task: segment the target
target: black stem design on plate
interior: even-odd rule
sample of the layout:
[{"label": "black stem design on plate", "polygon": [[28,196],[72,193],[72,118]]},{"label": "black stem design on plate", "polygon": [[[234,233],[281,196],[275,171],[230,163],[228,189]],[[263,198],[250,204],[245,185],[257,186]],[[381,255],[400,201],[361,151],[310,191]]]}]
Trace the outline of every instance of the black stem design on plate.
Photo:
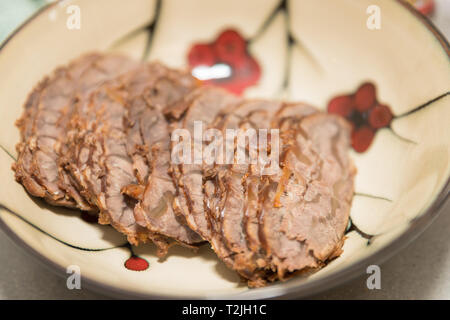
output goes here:
[{"label": "black stem design on plate", "polygon": [[[349,232],[355,231],[362,237],[368,240],[367,245],[368,246],[370,245],[372,240],[375,236],[370,234],[368,234],[360,230],[353,222],[351,218],[350,217],[350,221],[351,225],[345,233],[346,234],[351,233]],[[369,198],[385,201],[389,202],[393,202],[393,200],[384,197],[367,194],[364,193],[354,192],[354,196],[368,197]]]},{"label": "black stem design on plate", "polygon": [[286,25],[285,27],[288,32],[287,38],[288,44],[284,74],[284,78],[283,81],[282,86],[279,93],[281,93],[288,88],[289,88],[290,79],[291,75],[291,64],[294,46],[296,45],[296,42],[290,31],[290,20],[289,11],[286,11],[286,22],[285,20]]},{"label": "black stem design on plate", "polygon": [[[449,91],[435,98],[434,98],[427,102],[403,114],[396,116],[393,117],[394,120],[403,118],[416,113],[426,108],[427,107],[431,106],[436,102],[444,98],[449,95],[450,95],[450,91]],[[392,127],[390,125],[388,128],[393,135],[404,142],[414,144],[419,144],[417,142],[407,138],[403,137],[394,131]]]},{"label": "black stem design on plate", "polygon": [[270,14],[264,21],[254,36],[246,41],[250,44],[254,42],[260,38],[273,22],[278,13],[283,12],[285,13],[286,20],[286,24],[287,40],[288,44],[285,67],[283,83],[280,89],[280,93],[287,89],[290,83],[291,69],[291,63],[294,46],[298,46],[303,51],[304,51],[309,60],[322,72],[322,68],[315,57],[313,55],[305,46],[303,43],[292,34],[290,26],[290,12],[289,7],[288,0],[282,0],[280,3]]},{"label": "black stem design on plate", "polygon": [[415,144],[415,145],[419,144],[417,142],[407,138],[403,137],[394,131],[390,125],[388,128],[388,129],[391,133],[393,135],[397,138],[406,143]]},{"label": "black stem design on plate", "polygon": [[[374,236],[375,237],[374,235],[366,233],[360,230],[353,222],[351,218],[350,219],[351,227],[344,233],[346,234],[355,231],[362,237],[366,239],[367,239],[367,243],[368,247],[371,243]],[[370,194],[358,192],[355,192],[353,196],[364,197],[379,200],[385,201],[392,202],[392,200],[384,197],[376,196]]]},{"label": "black stem design on plate", "polygon": [[387,201],[389,202],[393,202],[393,200],[392,200],[384,197],[372,195],[370,194],[360,193],[358,192],[354,192],[354,196],[368,197],[369,198],[381,200]]},{"label": "black stem design on plate", "polygon": [[[282,0],[278,6],[270,13],[269,17],[265,19],[263,23],[258,30],[254,36],[247,41],[250,43],[257,41],[266,31],[275,19],[278,13],[283,12],[285,12],[287,20],[288,20],[288,13],[287,0]],[[290,33],[289,29],[287,33]]]},{"label": "black stem design on plate", "polygon": [[1,149],[11,158],[16,162],[17,160],[4,146],[0,145],[0,149]]},{"label": "black stem design on plate", "polygon": [[148,33],[148,37],[145,49],[144,50],[142,58],[142,61],[146,61],[148,58],[150,54],[152,47],[155,32],[160,18],[162,7],[162,0],[157,0],[156,4],[155,15],[155,16],[152,23],[145,28],[146,29]]},{"label": "black stem design on plate", "polygon": [[29,225],[42,233],[55,240],[71,248],[83,251],[94,252],[98,252],[110,250],[118,248],[126,247],[129,245],[128,242],[123,244],[112,247],[106,248],[96,249],[84,248],[77,246],[71,244],[59,239],[40,228],[24,218],[20,215],[2,204],[0,204],[0,210],[3,210],[13,215]]},{"label": "black stem design on plate", "polygon": [[[350,219],[351,227],[344,233],[347,234],[353,231],[355,231],[362,237],[368,240],[367,245],[369,246],[374,236],[375,235],[368,234],[360,230],[353,222],[351,218]],[[354,196],[368,197],[369,198],[385,201],[389,202],[393,202],[393,200],[384,197],[368,194],[356,192],[354,192]]]},{"label": "black stem design on plate", "polygon": [[427,107],[444,98],[449,95],[450,95],[450,91],[447,91],[447,92],[425,103],[403,114],[396,116],[394,116],[394,119],[399,119],[408,116],[417,112]]},{"label": "black stem design on plate", "polygon": [[131,31],[117,40],[113,42],[113,44],[108,48],[114,48],[122,44],[138,35],[139,33],[144,32],[147,30],[148,26],[146,25],[147,26],[140,27]]},{"label": "black stem design on plate", "polygon": [[347,234],[353,231],[355,231],[362,237],[368,240],[367,242],[367,246],[369,246],[371,243],[371,241],[374,236],[375,235],[368,234],[361,231],[352,221],[351,226],[347,232],[345,233]]},{"label": "black stem design on plate", "polygon": [[131,257],[139,257],[139,255],[134,252],[133,246],[129,243],[128,242],[122,247],[126,247],[129,250]]},{"label": "black stem design on plate", "polygon": [[109,48],[113,48],[129,40],[137,35],[142,32],[147,32],[148,36],[145,48],[141,59],[143,61],[147,59],[150,53],[151,47],[153,40],[154,36],[153,36],[160,17],[162,5],[162,0],[157,0],[154,19],[148,24],[142,27],[140,27],[131,31],[127,34],[114,42]]}]

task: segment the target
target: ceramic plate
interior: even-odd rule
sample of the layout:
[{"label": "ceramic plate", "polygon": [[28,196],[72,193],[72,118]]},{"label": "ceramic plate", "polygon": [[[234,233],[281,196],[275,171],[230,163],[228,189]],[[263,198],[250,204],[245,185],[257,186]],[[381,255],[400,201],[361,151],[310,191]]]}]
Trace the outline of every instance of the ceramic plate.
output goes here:
[{"label": "ceramic plate", "polygon": [[[449,194],[450,150],[450,63],[448,42],[426,19],[401,1],[385,0],[265,0],[131,0],[73,0],[46,6],[3,43],[0,53],[0,147],[0,175],[3,179],[0,194],[0,224],[16,242],[62,274],[71,265],[80,266],[83,285],[120,297],[167,298],[260,298],[304,296],[326,289],[361,273],[368,265],[381,262],[413,239],[430,223]],[[85,52],[93,50],[120,52],[142,60],[159,60],[173,67],[191,67],[194,74],[212,84],[249,97],[278,98],[307,102],[329,112],[341,113],[355,124],[352,136],[352,154],[358,169],[355,192],[343,255],[311,277],[294,279],[259,289],[248,289],[215,255],[205,244],[196,255],[185,248],[174,248],[164,262],[158,261],[153,245],[130,247],[119,233],[81,218],[79,212],[53,208],[28,196],[22,187],[15,182],[11,166],[16,156],[15,145],[19,140],[19,132],[14,126],[28,93],[45,74]],[[364,101],[364,84],[375,85],[379,109],[344,111],[329,104],[335,97],[356,95]],[[222,56],[215,48],[229,44],[241,49],[238,56]],[[375,121],[366,115],[379,111],[381,121]]]}]

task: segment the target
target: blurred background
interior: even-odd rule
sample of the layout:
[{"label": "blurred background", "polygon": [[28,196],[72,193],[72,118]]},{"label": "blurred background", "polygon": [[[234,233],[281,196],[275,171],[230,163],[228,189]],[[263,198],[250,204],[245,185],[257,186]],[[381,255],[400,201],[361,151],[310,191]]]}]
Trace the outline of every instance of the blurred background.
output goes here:
[{"label": "blurred background", "polygon": [[[366,284],[366,277],[361,277],[351,282],[313,298],[318,299],[450,299],[450,225],[450,201],[447,201],[444,211],[435,223],[411,245],[389,261],[382,265],[382,290],[368,290]],[[64,279],[57,276],[19,249],[0,230],[0,264],[2,268],[0,275],[0,299],[101,299],[105,297],[85,289],[69,291],[66,287]],[[13,31],[42,7],[54,1],[50,0],[0,0],[0,44],[4,41]],[[421,12],[430,18],[446,37],[450,39],[450,0],[403,0],[412,4]]]}]

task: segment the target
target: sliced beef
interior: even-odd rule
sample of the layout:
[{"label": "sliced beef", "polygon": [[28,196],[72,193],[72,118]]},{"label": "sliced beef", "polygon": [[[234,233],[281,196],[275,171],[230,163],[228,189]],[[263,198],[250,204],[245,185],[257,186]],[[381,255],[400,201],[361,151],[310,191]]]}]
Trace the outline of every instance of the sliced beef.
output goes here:
[{"label": "sliced beef", "polygon": [[349,212],[353,191],[354,168],[348,156],[350,128],[345,121],[333,115],[321,114],[313,114],[298,122],[293,121],[285,128],[283,140],[285,147],[282,162],[282,172],[277,176],[271,177],[266,181],[260,218],[260,241],[267,255],[271,257],[271,262],[276,269],[280,278],[284,279],[287,274],[301,270],[320,267],[329,259],[335,256],[342,246],[345,228],[348,222]]},{"label": "sliced beef", "polygon": [[110,224],[119,231],[127,235],[128,241],[134,245],[151,240],[159,247],[159,255],[164,255],[169,247],[169,240],[163,236],[152,233],[137,224],[134,215],[134,208],[137,201],[123,194],[122,188],[131,184],[137,184],[137,180],[134,174],[133,159],[128,155],[127,144],[128,140],[125,120],[127,101],[142,93],[156,74],[143,67],[104,84],[91,95],[84,105],[80,105],[73,123],[76,134],[72,141],[72,147],[67,160],[66,169],[77,182],[82,193],[91,203],[100,209],[99,224]]},{"label": "sliced beef", "polygon": [[[267,190],[267,184],[269,177],[261,175],[261,169],[257,166],[252,166],[249,171],[246,179],[243,185],[245,190],[246,199],[244,208],[243,227],[248,247],[253,253],[254,266],[258,268],[273,269],[269,262],[261,245],[259,234],[259,222],[261,211],[261,205],[264,201]],[[276,113],[271,122],[271,127],[277,129],[281,129],[280,136],[283,137],[284,132],[280,126],[286,127],[287,122],[300,120],[306,116],[318,112],[316,108],[303,104],[284,104]]]},{"label": "sliced beef", "polygon": [[[324,261],[328,259],[330,255],[340,250],[342,243],[342,238],[348,222],[350,207],[353,194],[353,179],[356,171],[348,155],[350,137],[350,126],[342,119],[336,116],[323,114],[317,114],[307,118],[299,125],[311,142],[313,148],[321,157],[319,176],[317,180],[312,180],[305,191],[301,205],[291,209],[289,216],[282,222],[282,230],[289,238],[300,240],[306,239],[309,249],[317,259]],[[305,137],[301,135],[298,138],[300,145]]]},{"label": "sliced beef", "polygon": [[127,119],[128,141],[127,145],[130,155],[133,157],[135,165],[135,173],[141,184],[146,184],[149,172],[143,164],[147,162],[147,167],[150,166],[152,153],[150,151],[153,145],[161,141],[170,141],[168,122],[162,118],[161,113],[169,113],[173,106],[179,104],[184,101],[184,97],[196,87],[196,82],[192,76],[188,73],[170,69],[158,63],[152,63],[149,68],[150,71],[154,76],[152,81],[147,83],[147,87],[142,94],[132,99],[128,108]]},{"label": "sliced beef", "polygon": [[126,186],[123,191],[139,200],[134,211],[137,222],[151,231],[171,238],[183,244],[189,245],[202,242],[202,238],[187,226],[184,217],[175,214],[173,207],[173,202],[176,192],[174,183],[169,173],[171,157],[170,150],[170,127],[162,112],[170,108],[184,98],[187,93],[194,89],[196,84],[191,75],[165,68],[161,75],[146,91],[143,95],[135,98],[128,107],[127,123],[128,153],[134,160],[134,172],[141,189],[139,193],[135,193],[136,185]]},{"label": "sliced beef", "polygon": [[[213,181],[211,188],[215,187],[215,191],[206,195],[207,208],[212,219],[211,225],[215,227],[217,237],[212,242],[217,253],[221,259],[224,254],[230,256],[228,265],[246,278],[251,280],[253,286],[260,286],[264,284],[264,279],[268,277],[268,271],[263,269],[267,266],[264,256],[250,249],[246,238],[245,227],[245,214],[249,197],[247,190],[247,179],[252,170],[262,173],[261,163],[250,163],[250,159],[258,160],[258,151],[264,151],[249,148],[248,139],[253,139],[257,143],[259,136],[258,129],[270,129],[272,118],[278,109],[283,105],[279,102],[263,101],[247,101],[222,117],[221,121],[215,121],[221,123],[224,136],[227,129],[241,130],[242,134],[248,130],[254,130],[254,135],[249,134],[246,139],[245,145],[238,145],[237,141],[232,143],[234,159],[229,159],[225,165],[216,164],[213,170],[212,177],[208,182]],[[248,158],[246,163],[239,163],[237,156],[239,151]],[[216,250],[221,246],[225,246],[227,250]]]},{"label": "sliced beef", "polygon": [[183,244],[195,244],[203,241],[201,237],[187,226],[184,217],[176,215],[173,209],[173,201],[176,193],[176,189],[172,179],[168,172],[170,164],[170,148],[169,141],[165,141],[154,145],[152,149],[154,156],[152,160],[151,172],[141,200],[136,206],[134,212],[137,222],[141,225],[146,227],[151,231],[165,235]]},{"label": "sliced beef", "polygon": [[[178,213],[184,216],[189,227],[197,233],[205,240],[211,240],[211,230],[206,217],[204,207],[204,200],[202,182],[203,182],[202,159],[198,162],[194,162],[194,154],[201,155],[204,141],[201,136],[199,141],[195,141],[194,128],[195,121],[202,123],[203,127],[207,129],[221,111],[230,108],[239,103],[240,99],[220,89],[214,88],[201,88],[194,91],[185,98],[183,103],[187,104],[185,116],[175,129],[179,128],[187,130],[192,138],[191,151],[191,163],[171,164],[171,170],[178,192],[175,202]],[[172,146],[172,157],[180,156],[178,150],[174,150],[181,143],[174,143]]]},{"label": "sliced beef", "polygon": [[[350,140],[350,126],[338,116],[321,113],[308,105],[259,100],[245,100],[213,87],[200,87],[189,73],[170,69],[158,63],[147,64],[134,62],[119,56],[91,54],[55,71],[53,75],[40,82],[27,99],[24,112],[18,123],[21,133],[21,140],[17,147],[19,156],[14,168],[17,180],[23,184],[30,194],[43,198],[52,204],[99,212],[99,224],[109,224],[126,235],[129,242],[134,245],[151,241],[157,245],[158,255],[163,256],[174,242],[190,247],[206,240],[227,266],[235,270],[253,286],[261,286],[272,280],[285,279],[291,274],[319,268],[341,253],[352,199],[355,169],[348,155]],[[229,129],[253,132],[255,136],[247,136],[259,144],[256,150],[229,133]],[[281,156],[275,172],[265,170],[274,163],[267,163],[278,150]],[[260,129],[269,131],[267,145],[262,145],[258,134]],[[269,129],[279,129],[279,135],[271,135]],[[239,162],[239,154],[248,157],[244,163]],[[207,129],[212,129],[213,137],[204,135]],[[205,155],[215,156],[215,161],[205,160]],[[217,145],[217,134],[225,140]],[[176,135],[181,136],[182,142],[174,140]],[[197,122],[202,128],[194,128]]]},{"label": "sliced beef", "polygon": [[[259,215],[261,211],[261,202],[262,192],[265,187],[266,179],[262,179],[258,171],[252,170],[247,180],[247,201],[244,220],[246,235],[249,247],[255,252],[260,252],[261,248],[261,245],[259,237]],[[281,138],[289,128],[289,122],[297,122],[309,115],[319,111],[315,108],[305,104],[284,104],[283,107],[278,110],[273,119],[271,124],[271,128],[279,129]]]},{"label": "sliced beef", "polygon": [[[81,113],[76,120],[77,136],[74,148],[76,161],[69,161],[69,169],[86,197],[101,209],[99,223],[110,224],[127,235],[130,242],[135,244],[145,241],[147,237],[159,246],[160,254],[164,255],[173,239],[187,244],[198,243],[201,239],[180,220],[173,212],[171,203],[166,204],[167,195],[174,193],[175,188],[168,172],[168,163],[164,163],[167,159],[165,154],[169,152],[170,140],[167,122],[160,110],[178,101],[196,83],[187,81],[185,74],[168,69],[160,64],[156,63],[145,66],[105,85],[95,92],[86,106],[79,108]],[[159,207],[161,201],[165,203],[167,210],[155,216],[153,206]],[[156,152],[153,148],[160,148],[160,152]]]},{"label": "sliced beef", "polygon": [[106,56],[99,54],[88,54],[71,63],[66,67],[59,68],[49,77],[45,79],[36,87],[27,100],[24,113],[17,123],[21,133],[21,142],[17,145],[18,159],[14,167],[16,174],[16,179],[23,184],[29,193],[35,196],[44,198],[50,204],[78,208],[89,211],[96,209],[87,203],[72,184],[69,178],[59,173],[58,157],[66,151],[65,140],[69,120],[75,106],[79,101],[84,99],[89,93],[101,83],[135,67],[135,63],[125,57],[117,56]]},{"label": "sliced beef", "polygon": [[[95,207],[97,203],[89,200],[93,197],[88,191],[88,185],[82,172],[86,167],[93,156],[97,157],[101,156],[101,149],[96,149],[91,146],[95,143],[95,131],[101,122],[97,117],[97,108],[101,111],[107,110],[107,104],[98,105],[99,97],[101,92],[109,91],[110,97],[115,96],[124,107],[126,100],[143,92],[152,76],[149,72],[140,72],[144,65],[139,65],[139,67],[125,74],[119,78],[110,81],[101,88],[99,94],[93,93],[90,97],[79,102],[75,108],[70,121],[67,142],[67,151],[61,158],[62,167],[66,170],[63,172],[70,177],[82,195]],[[98,154],[92,154],[96,150]],[[101,215],[101,219],[105,216]]]}]

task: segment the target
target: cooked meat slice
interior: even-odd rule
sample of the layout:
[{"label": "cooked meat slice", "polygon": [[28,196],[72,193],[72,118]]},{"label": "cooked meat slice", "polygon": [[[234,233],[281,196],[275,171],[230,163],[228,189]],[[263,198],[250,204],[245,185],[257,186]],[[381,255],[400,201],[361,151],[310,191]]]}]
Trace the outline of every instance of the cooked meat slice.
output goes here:
[{"label": "cooked meat slice", "polygon": [[[284,218],[288,215],[290,210],[297,205],[299,200],[307,186],[307,180],[302,177],[314,174],[318,175],[314,160],[317,161],[317,156],[311,149],[306,146],[301,146],[302,154],[302,159],[308,159],[307,156],[316,158],[307,161],[307,163],[298,160],[292,146],[296,146],[292,137],[297,134],[296,127],[298,123],[289,121],[289,126],[284,128],[282,132],[283,149],[282,154],[281,165],[282,171],[277,175],[269,177],[265,179],[261,193],[261,206],[259,214],[259,240],[264,251],[271,260],[272,269],[276,270],[279,278],[284,279],[287,273],[291,273],[306,268],[316,268],[320,266],[319,262],[310,252],[304,241],[298,241],[295,239],[289,239],[285,233],[280,229]],[[300,166],[305,172],[300,177],[293,174],[290,164]]]},{"label": "cooked meat slice", "polygon": [[295,122],[299,122],[300,121],[307,116],[314,114],[319,112],[318,109],[306,104],[302,103],[291,103],[289,104],[285,104],[276,114],[272,121],[272,127],[280,129],[281,132],[289,130],[289,125]]},{"label": "cooked meat slice", "polygon": [[[153,200],[158,194],[154,189],[155,183],[161,183],[165,178],[173,185],[163,184],[157,187],[165,187],[159,200],[164,201],[164,196],[175,189],[167,171],[169,167],[161,163],[160,159],[165,160],[164,152],[152,154],[151,150],[155,144],[165,147],[168,153],[170,140],[167,122],[159,110],[170,104],[175,103],[189,88],[185,86],[194,85],[194,81],[169,83],[166,79],[176,78],[173,71],[159,64],[151,64],[106,85],[92,95],[92,99],[84,109],[85,115],[77,119],[77,127],[82,129],[77,136],[84,131],[76,163],[72,162],[71,171],[91,201],[100,207],[100,223],[110,223],[117,229],[128,235],[129,241],[135,243],[144,240],[144,234],[154,241],[155,236],[166,239],[159,251],[162,255],[167,249],[167,244],[171,241],[167,236],[188,244],[199,242],[201,239],[176,217],[171,205],[166,215],[157,216],[152,214],[150,206],[154,205]],[[178,79],[186,78],[183,74],[179,73]],[[142,191],[138,190],[135,186],[143,186]],[[143,203],[135,207],[141,198]],[[132,196],[138,196],[134,200]]]},{"label": "cooked meat slice", "polygon": [[160,117],[160,112],[165,112],[173,106],[177,104],[191,91],[196,87],[196,81],[189,73],[175,70],[166,67],[159,63],[153,63],[148,66],[147,71],[153,77],[145,82],[146,87],[141,94],[130,100],[130,106],[128,106],[127,119],[127,131],[128,140],[127,145],[128,151],[133,159],[135,174],[141,185],[145,185],[150,172],[148,171],[151,160],[151,154],[150,150],[153,144],[166,139],[170,138],[167,132],[167,123],[164,121],[157,121]]},{"label": "cooked meat slice", "polygon": [[43,80],[33,91],[25,105],[25,111],[17,124],[21,132],[21,142],[17,145],[18,159],[14,167],[16,174],[16,179],[23,184],[32,195],[41,197],[51,204],[78,208],[89,211],[94,209],[83,199],[66,175],[59,176],[58,157],[66,151],[65,140],[69,120],[76,103],[84,98],[96,87],[101,83],[135,67],[135,63],[128,59],[120,56],[105,56],[98,54],[90,54],[84,56],[64,67],[59,68],[49,77]]},{"label": "cooked meat slice", "polygon": [[285,278],[287,274],[304,269],[320,267],[329,259],[335,256],[343,242],[345,228],[348,222],[350,205],[353,193],[353,182],[354,170],[348,155],[350,129],[346,122],[335,116],[324,114],[313,114],[298,122],[290,122],[292,127],[283,138],[286,147],[282,161],[282,171],[280,175],[270,178],[265,187],[260,222],[260,239],[263,247],[272,260],[272,264],[277,269],[280,279]]},{"label": "cooked meat slice", "polygon": [[[244,183],[244,187],[246,192],[246,201],[244,209],[243,226],[248,247],[252,251],[258,254],[261,252],[261,244],[259,240],[259,219],[258,215],[260,211],[260,191],[261,193],[263,179],[256,174],[250,174],[247,179]],[[261,267],[265,267],[266,265],[265,259],[264,259],[257,264]]]},{"label": "cooked meat slice", "polygon": [[179,120],[186,110],[186,106],[183,102],[185,97],[193,91],[198,85],[198,81],[188,72],[167,68],[165,68],[164,76],[158,80],[155,86],[149,91],[145,97],[150,105],[161,111],[169,118]]},{"label": "cooked meat slice", "polygon": [[122,188],[128,185],[137,184],[137,180],[134,174],[132,158],[128,155],[126,125],[124,119],[126,114],[128,99],[141,93],[154,76],[153,73],[145,69],[134,70],[118,78],[104,84],[92,94],[84,106],[79,106],[76,121],[78,132],[76,139],[77,144],[72,148],[72,161],[68,162],[67,168],[83,190],[83,194],[100,210],[99,223],[104,224],[110,224],[119,231],[126,234],[129,242],[136,245],[151,239],[158,247],[160,256],[165,254],[170,244],[168,239],[163,236],[152,233],[137,224],[134,215],[134,208],[137,201],[122,193]]},{"label": "cooked meat slice", "polygon": [[[122,187],[135,182],[132,162],[127,153],[126,144],[126,135],[124,131],[123,118],[125,111],[126,92],[120,90],[120,84],[115,87],[109,83],[103,86],[90,97],[89,108],[86,113],[86,117],[90,116],[91,120],[95,121],[90,132],[86,132],[79,142],[79,155],[72,164],[72,172],[79,174],[77,179],[82,187],[84,196],[88,197],[90,202],[98,207],[100,211],[99,222],[103,224],[110,224],[119,231],[127,235],[128,241],[133,244],[146,241],[148,234],[145,229],[138,226],[135,221],[133,212],[136,201],[126,198],[121,192]],[[80,118],[79,125],[83,127],[83,122]],[[89,127],[88,122],[84,126]]]},{"label": "cooked meat slice", "polygon": [[[319,262],[310,252],[307,245],[304,242],[290,239],[281,231],[281,227],[284,216],[288,214],[291,207],[288,208],[285,202],[289,201],[289,192],[300,192],[297,181],[293,179],[286,181],[273,179],[269,179],[262,192],[265,195],[260,217],[260,227],[259,231],[261,244],[265,251],[267,256],[271,258],[271,263],[273,267],[277,272],[279,279],[286,279],[286,274],[307,268],[316,268],[320,266]],[[281,205],[276,208],[273,204],[274,198],[277,197],[279,184],[283,184],[286,192],[280,199]]]},{"label": "cooked meat slice", "polygon": [[[261,176],[259,170],[252,169],[249,173],[245,182],[246,198],[246,202],[243,221],[247,244],[252,251],[258,255],[263,255],[259,234],[259,216],[261,213],[261,204],[263,201],[265,186],[267,179]],[[283,136],[283,128],[288,128],[287,123],[291,121],[298,121],[311,114],[318,112],[316,108],[303,104],[284,104],[277,112],[273,118],[272,123],[272,128],[281,129],[280,135]],[[258,257],[258,266],[265,266],[267,262]]]},{"label": "cooked meat slice", "polygon": [[[267,194],[268,189],[267,187],[268,179],[261,179],[260,175],[256,172],[252,172],[247,181],[248,185],[247,191],[248,195],[248,200],[246,209],[244,222],[247,239],[249,247],[255,252],[261,252],[261,244],[259,234],[259,222],[261,211],[261,203],[264,202],[264,198]],[[317,108],[301,103],[295,104],[284,104],[282,108],[277,112],[272,121],[272,128],[280,129],[280,137],[282,137],[289,133],[290,127],[292,124],[300,121],[307,116],[318,112]]]},{"label": "cooked meat slice", "polygon": [[[82,195],[89,200],[91,197],[88,192],[88,186],[81,172],[92,156],[90,145],[85,143],[89,137],[95,131],[97,122],[95,108],[100,108],[104,106],[95,106],[95,102],[90,96],[91,100],[86,99],[77,104],[72,116],[67,141],[68,150],[60,160],[64,165],[65,170],[74,182]],[[150,84],[155,82],[164,71],[164,67],[158,64],[150,64],[147,68],[143,65],[129,72],[118,79],[107,84],[102,90],[109,90],[111,95],[123,94],[123,97],[118,96],[117,99],[124,99],[123,103],[135,96],[143,95],[143,93]],[[127,148],[133,148],[132,144],[127,143]],[[114,86],[116,90],[109,89]],[[90,204],[95,206],[95,202]]]},{"label": "cooked meat slice", "polygon": [[[184,103],[188,104],[186,113],[178,128],[186,129],[192,138],[191,151],[192,159],[191,164],[183,163],[171,166],[172,173],[178,192],[175,202],[180,214],[184,216],[189,227],[201,236],[206,240],[211,239],[211,231],[205,213],[203,202],[204,200],[202,182],[203,182],[202,159],[198,162],[194,161],[193,156],[202,154],[203,139],[199,136],[200,141],[195,141],[194,128],[194,123],[198,122],[202,124],[203,128],[207,128],[214,120],[220,111],[233,106],[239,103],[240,99],[230,94],[223,90],[215,88],[202,88],[194,91],[186,97]],[[172,156],[180,156],[174,148],[177,144],[173,144],[172,148]]]},{"label": "cooked meat slice", "polygon": [[[350,207],[353,195],[353,179],[356,172],[348,154],[350,135],[350,126],[342,119],[334,115],[318,114],[306,118],[300,125],[312,144],[312,148],[321,156],[320,176],[311,181],[304,193],[302,202],[290,211],[282,223],[282,231],[292,239],[301,240],[305,239],[309,249],[317,259],[324,261],[328,259],[332,253],[339,250],[342,243],[342,239],[348,222]],[[298,138],[300,144],[305,144],[304,138],[301,134]]]},{"label": "cooked meat slice", "polygon": [[[260,202],[264,197],[265,182],[268,178],[264,176],[261,164],[239,164],[235,160],[233,166],[216,164],[213,168],[205,164],[204,169],[206,177],[204,184],[205,196],[205,207],[208,213],[210,226],[213,231],[209,240],[217,254],[231,268],[239,272],[244,278],[249,279],[249,286],[263,286],[266,281],[275,279],[271,269],[277,269],[271,264],[270,255],[266,257],[266,252],[261,249],[261,244],[259,240],[259,224]],[[243,130],[252,129],[270,129],[273,123],[284,123],[286,119],[300,119],[318,110],[304,105],[283,105],[279,102],[261,101],[246,101],[227,111],[221,113],[212,124],[224,132],[228,129],[239,129]],[[253,151],[245,144],[243,152],[250,156]],[[237,155],[237,145],[233,144],[235,149],[232,155]],[[260,148],[260,152],[271,152]]]},{"label": "cooked meat slice", "polygon": [[134,160],[134,170],[137,180],[144,189],[140,200],[136,206],[134,212],[136,220],[139,224],[158,234],[164,235],[184,244],[194,244],[204,240],[187,226],[184,217],[175,214],[173,207],[173,201],[176,191],[174,183],[169,173],[171,157],[170,150],[170,138],[169,125],[162,112],[183,99],[185,94],[195,87],[196,83],[191,76],[166,68],[156,82],[150,86],[143,95],[135,98],[128,107],[127,130],[129,154]]},{"label": "cooked meat slice", "polygon": [[170,164],[170,149],[169,140],[155,144],[153,148],[152,168],[142,199],[136,206],[134,212],[137,222],[141,225],[146,227],[151,231],[162,234],[178,241],[184,244],[195,244],[203,241],[202,238],[188,227],[184,218],[175,214],[173,208],[173,202],[176,191],[175,186],[171,177],[168,172]]},{"label": "cooked meat slice", "polygon": [[[211,224],[216,229],[212,241],[214,248],[221,259],[224,254],[231,256],[228,262],[229,267],[237,271],[244,277],[250,280],[253,286],[260,286],[264,284],[264,279],[268,277],[268,271],[263,269],[267,266],[264,256],[252,251],[248,245],[245,232],[245,214],[248,199],[247,186],[247,178],[251,171],[262,173],[260,163],[239,163],[236,157],[241,152],[246,155],[248,162],[251,158],[258,161],[258,151],[266,151],[252,149],[248,144],[248,139],[252,136],[250,130],[249,135],[246,139],[245,145],[232,144],[234,158],[231,165],[225,165],[215,164],[213,176],[214,185],[218,190],[206,195],[206,203],[215,204],[207,207],[213,220]],[[224,125],[221,129],[224,133],[229,129],[241,130],[241,134],[251,129],[255,134],[252,139],[258,140],[258,129],[270,129],[272,117],[281,106],[281,102],[259,101],[246,101],[224,116],[220,121]],[[221,248],[225,244],[226,251]]]},{"label": "cooked meat slice", "polygon": [[[21,136],[21,141],[16,146],[18,154],[17,162],[13,164],[13,169],[15,172],[15,177],[17,181],[23,184],[26,189],[31,195],[44,198],[47,197],[49,201],[53,201],[53,197],[47,196],[47,190],[42,186],[38,182],[32,174],[33,153],[36,148],[35,142],[31,145],[34,128],[34,119],[38,108],[41,91],[49,84],[49,80],[47,77],[37,85],[37,86],[29,96],[25,104],[25,109],[20,119],[15,123],[20,130]],[[68,207],[72,202],[68,202]]]}]

